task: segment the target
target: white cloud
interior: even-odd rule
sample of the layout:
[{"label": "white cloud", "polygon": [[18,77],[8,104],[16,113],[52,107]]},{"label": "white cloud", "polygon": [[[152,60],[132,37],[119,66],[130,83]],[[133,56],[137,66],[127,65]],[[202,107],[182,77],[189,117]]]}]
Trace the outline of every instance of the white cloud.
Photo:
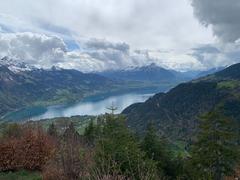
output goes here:
[{"label": "white cloud", "polygon": [[111,68],[114,69],[127,67],[130,63],[130,58],[128,50],[129,50],[129,46],[125,43],[112,43],[105,40],[94,40],[92,39],[84,43],[89,47],[83,51],[77,50],[72,51],[68,51],[67,47],[62,38],[55,36],[49,36],[41,34],[34,33],[28,32],[23,33],[0,33],[0,57],[7,56],[32,65],[39,67],[45,68],[49,68],[53,66],[53,65],[62,67],[63,68],[68,68],[77,69],[85,72],[92,71],[99,71]]},{"label": "white cloud", "polygon": [[[28,25],[27,27],[34,30],[45,31],[54,31],[58,33],[59,28],[68,30],[78,38],[93,38],[105,38],[110,41],[123,42],[127,42],[133,49],[143,49],[168,48],[173,49],[189,48],[198,43],[208,43],[213,42],[213,37],[210,29],[201,26],[194,17],[192,8],[189,0],[123,0],[119,1],[113,0],[46,0],[37,1],[27,0],[21,1],[19,0],[1,1],[0,12],[12,17],[16,17]],[[15,29],[20,29],[22,23],[16,25]]]},{"label": "white cloud", "polygon": [[88,54],[76,51],[72,51],[74,52],[70,52],[66,53],[65,57],[65,61],[57,64],[57,66],[64,68],[71,69],[76,69],[81,71],[84,72],[101,71],[105,69],[106,68],[106,64],[103,61],[93,58],[90,56]]},{"label": "white cloud", "polygon": [[63,59],[67,49],[63,40],[57,37],[52,37],[40,34],[39,34],[27,32],[23,33],[1,33],[0,36],[0,55],[3,56],[8,56],[14,58],[19,59],[28,63],[32,65],[42,66],[44,67],[54,63],[57,63],[64,60]]},{"label": "white cloud", "polygon": [[157,51],[132,51],[127,43],[113,43],[103,39],[92,39],[80,43],[85,47],[81,50],[68,51],[65,43],[60,37],[54,36],[50,36],[34,33],[26,32],[24,33],[0,33],[0,57],[8,56],[38,67],[49,68],[53,66],[53,65],[65,68],[77,69],[84,72],[95,71],[100,71],[110,69],[123,69],[132,66],[141,66],[154,63],[167,68],[174,68],[179,70],[183,70],[189,67],[194,68],[199,67],[199,62],[192,57],[182,54],[173,52],[173,51],[165,53]]},{"label": "white cloud", "polygon": [[[54,64],[67,68],[73,68],[85,71],[121,68],[145,65],[154,62],[164,67],[180,70],[211,68],[211,67],[228,65],[239,61],[240,49],[237,41],[239,34],[239,20],[240,14],[238,0],[211,0],[180,0],[123,0],[119,1],[113,0],[43,0],[39,1],[25,0],[12,0],[0,2],[0,32],[14,32],[11,34],[5,35],[1,34],[0,50],[0,54],[6,54],[23,59],[31,64],[48,67]],[[206,49],[210,44],[220,52],[213,53]],[[224,44],[219,42],[217,38],[223,40]],[[198,50],[204,46],[205,50]],[[33,33],[20,33],[28,31]],[[141,49],[141,51],[134,51],[137,49]],[[195,18],[193,11],[198,19]],[[224,43],[230,41],[232,43]],[[145,53],[142,49],[146,49]]]},{"label": "white cloud", "polygon": [[207,68],[199,61],[199,60],[190,54],[188,53],[191,51],[187,50],[185,52],[181,51],[170,50],[166,51],[161,51],[157,50],[159,51],[149,51],[148,53],[148,57],[154,60],[152,61],[160,66],[170,69],[174,69],[180,71],[181,71],[202,70]]},{"label": "white cloud", "polygon": [[[198,44],[216,44],[215,39],[211,30],[211,25],[208,29],[200,23],[194,16],[190,0],[123,0],[119,1],[113,0],[44,0],[39,1],[25,0],[24,3],[19,0],[12,0],[0,2],[0,31],[5,32],[14,32],[10,35],[0,35],[2,38],[0,54],[6,54],[23,59],[31,64],[37,65],[43,67],[49,67],[52,65],[58,65],[65,68],[73,68],[85,71],[122,68],[130,66],[139,66],[148,64],[154,62],[164,67],[180,70],[209,68],[209,67],[223,64],[223,61],[230,64],[234,60],[227,60],[231,57],[236,58],[236,56],[225,55],[225,49],[221,55],[203,54],[201,59],[191,49],[200,45]],[[147,49],[145,53],[133,51],[137,49]],[[28,31],[33,33],[20,33]]]}]

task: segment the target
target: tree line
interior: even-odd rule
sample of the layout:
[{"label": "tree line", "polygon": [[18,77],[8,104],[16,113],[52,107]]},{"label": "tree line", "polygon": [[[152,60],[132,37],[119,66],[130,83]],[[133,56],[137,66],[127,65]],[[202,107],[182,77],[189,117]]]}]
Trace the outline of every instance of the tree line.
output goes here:
[{"label": "tree line", "polygon": [[57,179],[62,180],[90,179],[97,180],[159,180],[163,179],[202,180],[208,179],[213,180],[233,179],[239,176],[238,172],[239,158],[239,126],[237,122],[221,113],[221,111],[217,110],[208,113],[201,117],[199,132],[188,150],[188,154],[183,156],[173,153],[169,140],[167,138],[159,136],[154,123],[149,123],[148,127],[141,137],[138,136],[127,127],[125,117],[118,115],[108,114],[97,119],[97,121],[91,121],[85,129],[84,134],[80,135],[76,129],[75,125],[71,122],[62,134],[56,127],[54,123],[50,124],[46,131],[38,124],[9,124],[4,130],[0,139],[0,171],[4,172],[13,171],[17,171],[22,169],[34,171],[40,171],[44,180],[53,180]]}]

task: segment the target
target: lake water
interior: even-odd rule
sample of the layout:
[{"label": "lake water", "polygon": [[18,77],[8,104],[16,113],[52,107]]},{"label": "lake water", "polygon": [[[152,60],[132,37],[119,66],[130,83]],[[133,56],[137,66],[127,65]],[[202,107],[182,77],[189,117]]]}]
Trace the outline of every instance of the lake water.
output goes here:
[{"label": "lake water", "polygon": [[77,115],[97,115],[104,114],[107,112],[111,112],[107,108],[112,106],[117,107],[116,113],[120,113],[124,109],[130,105],[139,102],[143,102],[153,95],[153,92],[140,92],[136,93],[128,93],[124,94],[107,96],[101,95],[89,97],[77,103],[73,104],[55,106],[43,107],[31,107],[27,108],[14,112],[10,113],[4,117],[5,119],[13,121],[32,120],[37,120],[50,118],[61,117],[69,117]]},{"label": "lake water", "polygon": [[103,114],[110,111],[107,109],[112,106],[116,107],[117,109],[114,113],[119,113],[125,108],[134,103],[139,102],[143,102],[153,95],[154,94],[122,94],[124,95],[111,96],[104,99],[95,99],[90,98],[75,104],[64,106],[52,106],[48,107],[46,112],[41,115],[30,118],[33,120],[36,120],[49,118],[60,117],[68,117],[78,115],[98,115]]}]

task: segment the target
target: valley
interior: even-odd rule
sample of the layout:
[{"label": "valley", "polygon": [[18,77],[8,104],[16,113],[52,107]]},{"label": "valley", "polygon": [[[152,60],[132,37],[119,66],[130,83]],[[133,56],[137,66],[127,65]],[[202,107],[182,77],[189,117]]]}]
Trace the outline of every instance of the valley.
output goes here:
[{"label": "valley", "polygon": [[157,92],[152,89],[150,90],[144,90],[136,92],[130,92],[126,94],[115,94],[110,95],[111,93],[107,94],[103,94],[92,96],[87,97],[78,102],[61,105],[49,106],[46,107],[42,106],[36,106],[25,108],[24,109],[9,113],[1,118],[8,122],[12,121],[18,121],[37,120],[53,118],[58,117],[69,117],[79,115],[83,116],[84,115],[95,115],[95,116],[107,113],[110,111],[107,109],[113,105],[118,109],[114,113],[121,113],[121,111],[133,103],[142,102],[146,100],[153,95],[153,93]]},{"label": "valley", "polygon": [[236,180],[240,180],[240,33],[240,0],[125,0],[121,1],[113,0],[42,0],[38,1],[28,0],[1,0],[0,5],[0,180]]},{"label": "valley", "polygon": [[[146,143],[148,149],[152,146],[158,146],[158,148],[151,150],[157,152],[164,148],[161,157],[167,158],[166,162],[161,159],[155,159],[156,162],[161,161],[168,164],[163,167],[165,176],[174,177],[182,174],[194,176],[196,174],[186,169],[182,172],[178,172],[178,166],[173,166],[174,168],[169,171],[170,165],[167,163],[193,163],[189,156],[194,157],[191,148],[196,147],[195,143],[198,138],[202,125],[201,118],[207,118],[209,124],[211,118],[227,123],[233,122],[234,126],[231,130],[235,137],[239,132],[240,118],[239,114],[240,108],[240,64],[235,64],[220,71],[188,81],[185,79],[177,80],[161,81],[142,79],[136,79],[135,72],[133,78],[129,80],[105,77],[100,75],[96,75],[82,74],[81,72],[72,72],[72,70],[60,70],[52,69],[42,73],[46,73],[52,77],[49,86],[58,87],[60,83],[55,81],[60,77],[64,79],[71,74],[70,83],[75,84],[74,89],[78,86],[75,78],[84,78],[94,77],[92,81],[97,77],[99,86],[93,86],[84,85],[89,89],[85,93],[81,92],[81,98],[72,101],[67,98],[62,101],[57,101],[56,105],[51,105],[53,102],[46,100],[36,105],[35,102],[30,106],[28,105],[19,110],[7,113],[0,122],[0,135],[11,139],[11,133],[19,132],[23,131],[21,136],[28,138],[23,136],[28,132],[38,132],[40,128],[42,133],[46,132],[49,134],[55,133],[60,142],[64,144],[63,139],[69,137],[71,141],[77,136],[76,143],[82,143],[84,151],[86,152],[93,147],[97,148],[98,143],[106,139],[98,140],[105,137],[109,138],[109,144],[113,140],[114,148],[117,141],[121,140],[120,147],[124,144],[129,142],[134,143]],[[232,138],[231,141],[234,145],[234,150],[236,149],[239,139]],[[21,170],[18,174],[8,174],[3,173],[2,176],[21,176]],[[144,152],[146,147],[136,145],[136,148]],[[115,153],[119,148],[117,145],[116,149],[110,150],[109,153]],[[113,115],[110,111],[111,107],[116,108]],[[215,123],[213,123],[213,128],[211,133],[215,133]],[[102,81],[107,84],[105,88],[101,86]],[[26,172],[28,176],[33,176],[33,172]],[[92,88],[99,89],[95,92],[91,94]],[[40,82],[50,78],[45,76]],[[122,158],[129,158],[127,153]],[[148,137],[151,143],[148,148]],[[112,147],[111,143],[106,146]],[[19,151],[26,147],[22,146]],[[72,73],[77,73],[76,77]],[[21,138],[16,140],[21,142]],[[13,77],[17,74],[12,73]],[[216,116],[221,119],[215,119]],[[125,144],[123,148],[129,145]],[[221,111],[221,115],[217,113]]]},{"label": "valley", "polygon": [[[13,119],[23,121],[31,117],[39,115],[46,112],[48,107],[51,106],[59,107],[74,106],[74,104],[83,102],[87,99],[97,97],[97,99],[102,99],[117,95],[134,94],[142,94],[143,91],[147,92],[151,94],[159,92],[164,92],[175,86],[177,84],[186,80],[187,79],[181,76],[177,76],[168,70],[152,65],[128,71],[127,73],[133,74],[133,78],[126,79],[122,79],[118,72],[112,72],[111,76],[107,75],[104,73],[83,73],[79,71],[71,69],[64,69],[53,67],[50,69],[40,69],[24,64],[18,63],[11,59],[5,57],[0,60],[0,117],[3,119]],[[160,78],[156,79],[151,79],[150,77],[151,73],[157,73]],[[121,110],[127,106],[119,105]],[[126,72],[122,72],[122,76],[127,76]],[[166,77],[166,72],[170,78]],[[130,101],[134,103],[139,101]],[[143,72],[147,72],[146,73],[142,75]],[[131,105],[128,102],[127,105]],[[105,113],[102,110],[101,113]]]}]

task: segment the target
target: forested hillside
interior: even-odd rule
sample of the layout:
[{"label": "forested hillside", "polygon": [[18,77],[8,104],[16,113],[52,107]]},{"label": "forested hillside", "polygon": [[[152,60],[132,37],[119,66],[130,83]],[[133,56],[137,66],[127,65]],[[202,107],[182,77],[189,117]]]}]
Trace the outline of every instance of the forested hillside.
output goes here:
[{"label": "forested hillside", "polygon": [[123,112],[127,118],[128,125],[140,133],[144,131],[149,122],[154,122],[157,126],[158,132],[174,140],[190,140],[197,133],[200,115],[201,115],[214,109],[218,106],[222,106],[223,112],[237,120],[240,120],[240,114],[239,116],[240,106],[240,64],[236,64],[216,73],[202,78],[178,85],[167,93],[160,93],[155,95],[144,103],[134,104],[127,108]]}]

